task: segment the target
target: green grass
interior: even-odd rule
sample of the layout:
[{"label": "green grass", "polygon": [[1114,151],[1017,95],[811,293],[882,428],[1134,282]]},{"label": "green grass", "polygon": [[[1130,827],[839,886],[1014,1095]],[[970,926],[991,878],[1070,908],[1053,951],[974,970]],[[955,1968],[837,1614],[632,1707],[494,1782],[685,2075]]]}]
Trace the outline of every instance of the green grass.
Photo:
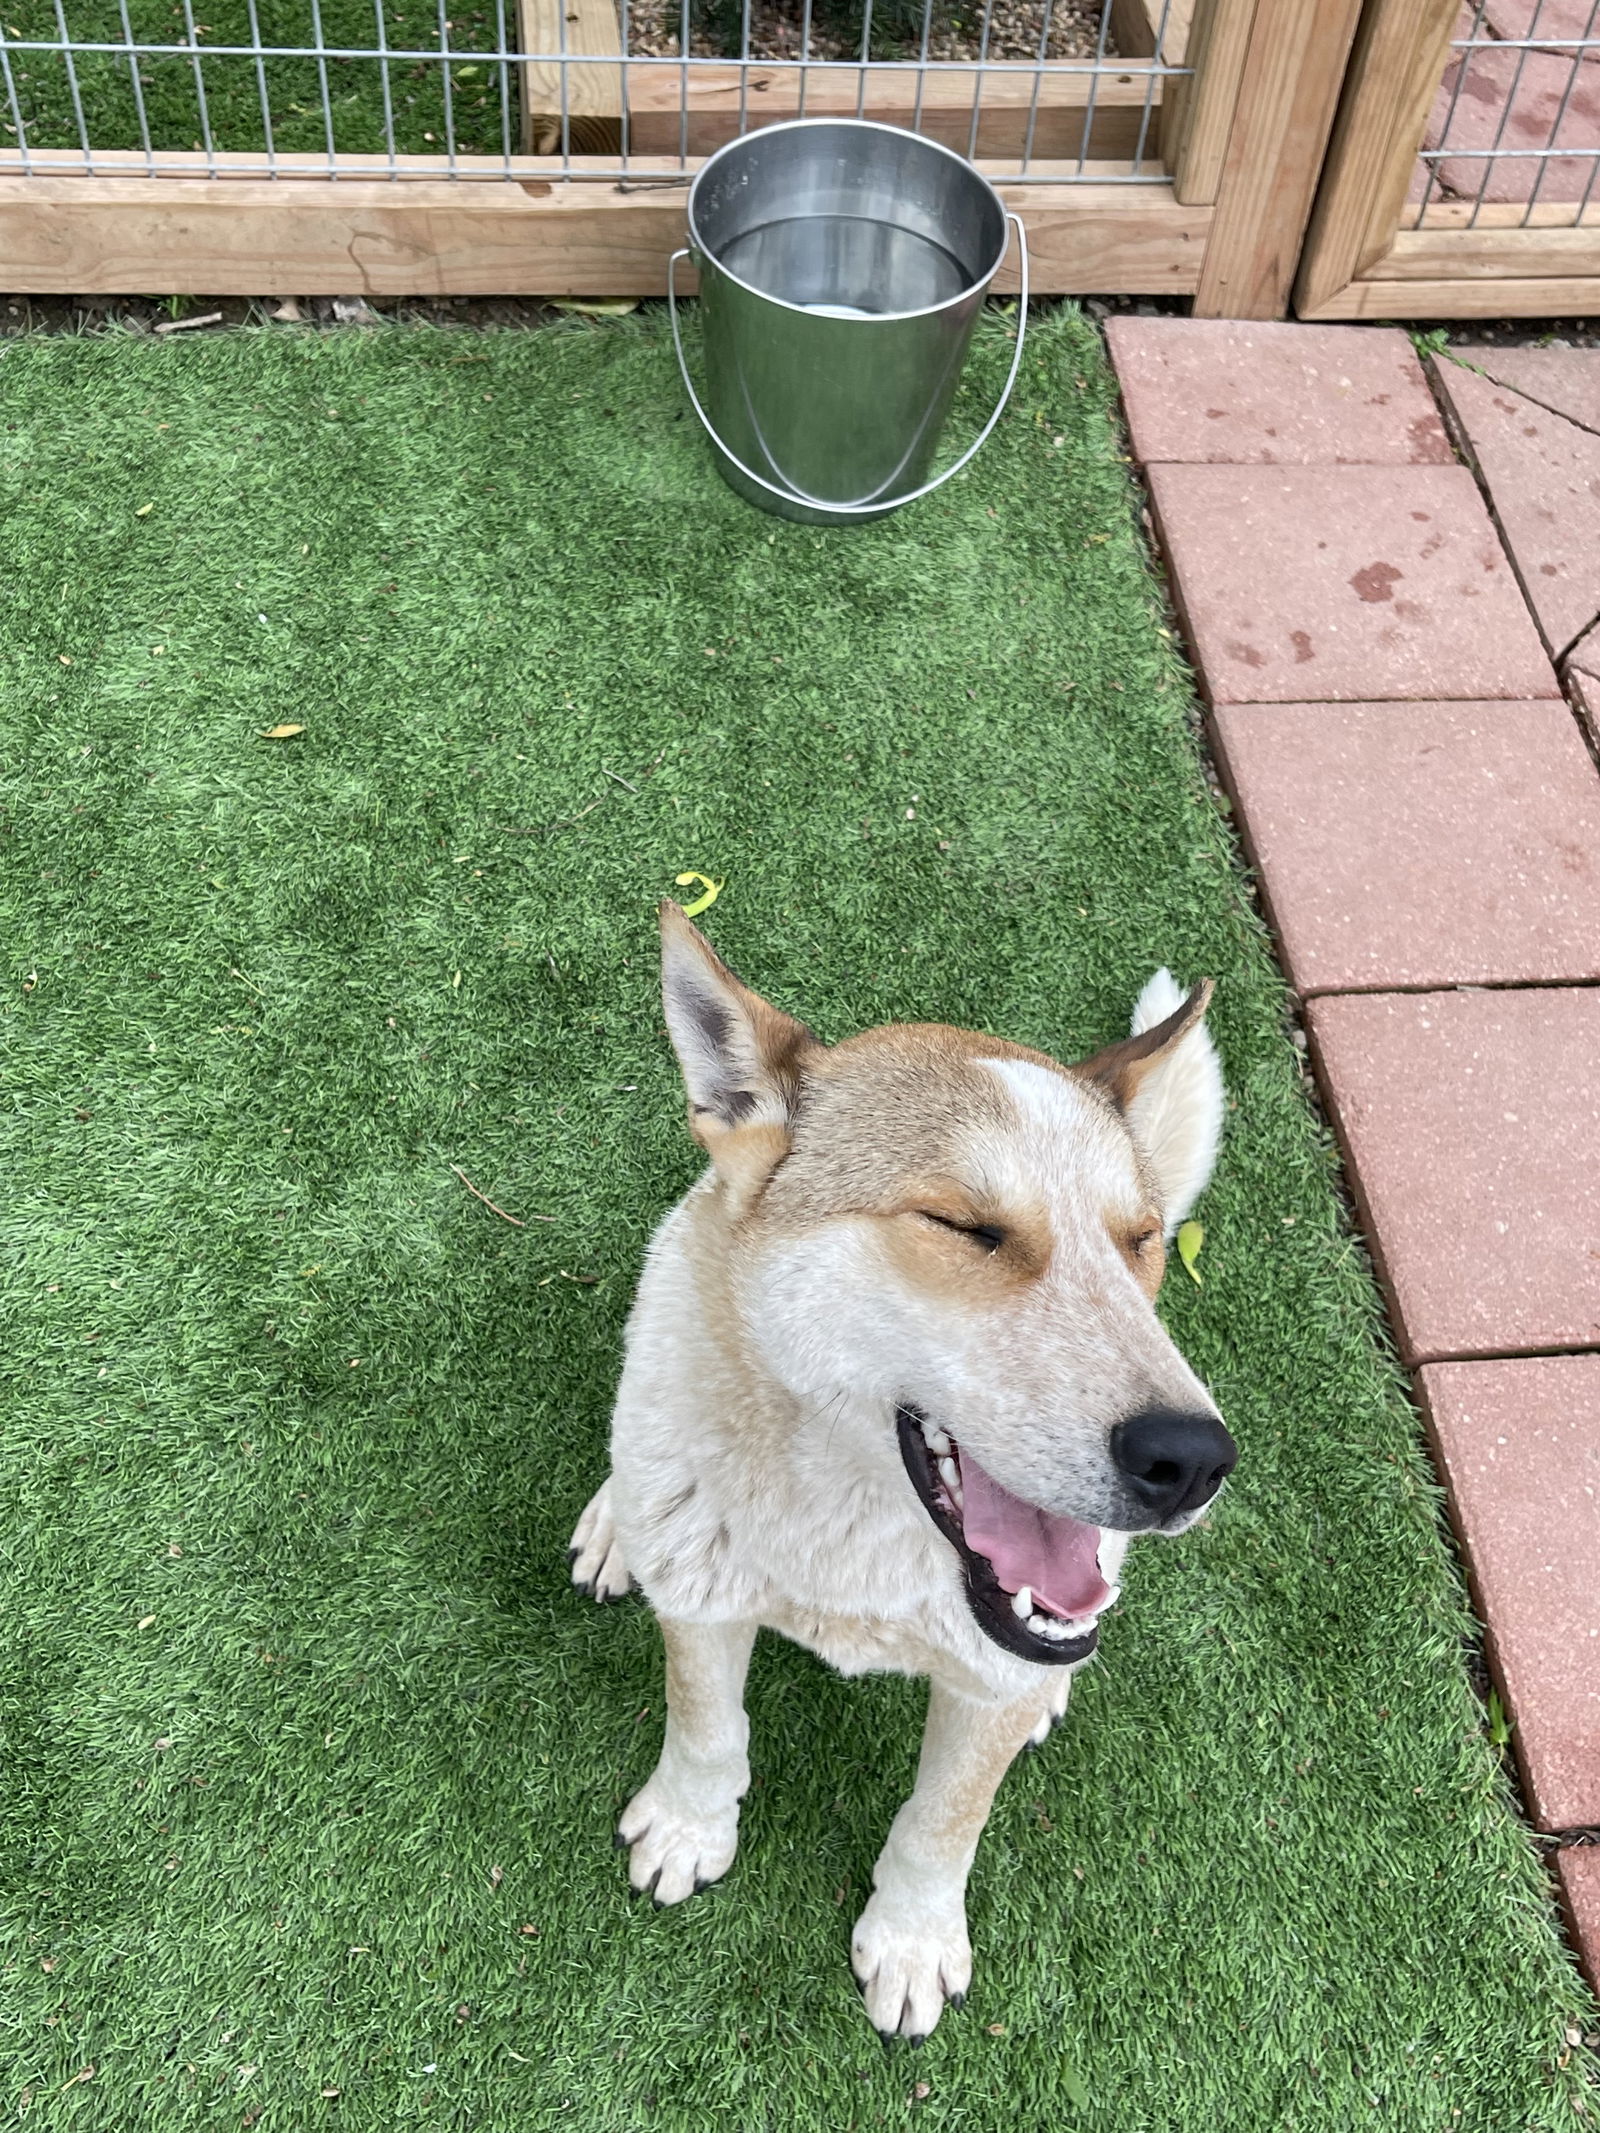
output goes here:
[{"label": "green grass", "polygon": [[[446,155],[452,129],[459,154],[497,156],[521,151],[519,69],[478,55],[519,46],[517,0],[473,0],[459,8],[434,0],[384,0],[382,32],[375,0],[255,0],[255,21],[263,48],[388,49],[418,55],[384,64],[376,58],[256,59],[215,48],[255,45],[250,0],[189,0],[200,56],[149,53],[135,62],[127,54],[14,51],[9,55],[15,103],[0,73],[0,148],[79,149],[79,109],[92,149],[161,151],[199,152],[208,134],[217,153],[264,155],[269,145],[278,154],[382,155],[387,145],[385,95],[399,153],[424,156]],[[127,29],[121,0],[64,0],[68,29],[77,43],[187,44],[184,0],[126,0]],[[920,48],[921,0],[876,0],[874,53],[914,58]],[[739,50],[743,0],[690,0],[693,29],[733,55]],[[0,24],[16,38],[50,41],[60,38],[55,0],[3,0]],[[817,27],[851,39],[859,35],[861,0],[815,0]],[[951,0],[936,0],[935,27],[948,20]]]},{"label": "green grass", "polygon": [[[126,55],[16,52],[11,55],[16,109],[0,87],[0,142],[15,147],[21,131],[32,148],[79,147],[74,86],[93,148],[138,151],[148,139],[157,151],[200,151],[208,128],[218,153],[264,153],[263,82],[275,152],[326,155],[331,144],[338,154],[383,154],[385,147],[385,68],[377,59],[326,60],[329,119],[324,119],[321,71],[315,59],[275,58],[257,63],[249,56],[144,56],[138,62],[138,90]],[[493,156],[520,149],[518,86],[513,70],[474,59],[473,53],[495,50],[502,30],[495,0],[473,0],[458,13],[434,0],[385,0],[387,46],[436,56],[390,61],[386,74],[397,148],[403,154],[444,155],[447,145],[445,69],[458,151]],[[371,50],[380,40],[374,1],[258,0],[255,15],[263,46],[316,46],[319,11],[323,46]],[[253,44],[249,0],[192,0],[199,48]],[[188,38],[182,0],[126,0],[134,42],[181,44]],[[66,17],[74,40],[124,41],[121,0],[71,0]],[[54,0],[6,0],[0,14],[13,35],[39,40],[59,36]],[[515,43],[515,6],[504,0],[507,40]]]},{"label": "green grass", "polygon": [[[0,345],[4,1307],[0,2106],[46,2128],[805,2129],[919,2125],[959,2133],[1567,2129],[1585,2076],[1563,2051],[1564,2024],[1592,2020],[1465,1670],[1468,1623],[1432,1484],[1284,1031],[1282,989],[1196,761],[1186,678],[1163,631],[1097,341],[1070,311],[1040,322],[1011,414],[970,475],[905,517],[841,533],[755,515],[715,481],[655,320],[532,334],[241,335],[163,347],[116,338]],[[564,1541],[601,1473],[622,1326],[644,1239],[696,1168],[656,999],[652,906],[688,867],[726,880],[707,926],[739,970],[830,1038],[891,1016],[966,1020],[1070,1056],[1116,1034],[1153,966],[1210,974],[1234,1108],[1196,1287],[1177,1269],[1164,1308],[1244,1446],[1237,1482],[1210,1528],[1142,1553],[1065,1727],[1006,1781],[972,1881],[976,1988],[919,2055],[881,2050],[848,1979],[847,1932],[914,1760],[922,1691],[896,1678],[842,1682],[797,1648],[763,1639],[752,1670],[753,1770],[740,1862],[717,1891],[660,1916],[630,1903],[609,1830],[660,1739],[659,1647],[644,1608],[586,1606],[565,1586]],[[1008,350],[991,320],[958,416],[976,419]],[[453,1163],[510,1213],[552,1218],[515,1229],[466,1193]]]}]

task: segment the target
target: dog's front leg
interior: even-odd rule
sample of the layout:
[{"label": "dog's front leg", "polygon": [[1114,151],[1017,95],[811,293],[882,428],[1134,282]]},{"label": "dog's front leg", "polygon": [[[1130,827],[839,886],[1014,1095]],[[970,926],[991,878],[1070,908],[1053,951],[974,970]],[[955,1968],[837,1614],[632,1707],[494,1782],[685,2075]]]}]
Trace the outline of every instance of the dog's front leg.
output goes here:
[{"label": "dog's front leg", "polygon": [[723,1876],[736,1851],[739,1803],[748,1785],[748,1722],[743,1704],[745,1677],[757,1627],[753,1622],[705,1625],[658,1618],[666,1651],[666,1732],[661,1755],[653,1775],[622,1813],[617,1840],[630,1848],[630,1882],[637,1891],[648,1891],[659,1905],[677,1903]]},{"label": "dog's front leg", "polygon": [[965,1916],[965,1888],[977,1845],[1003,1774],[1040,1723],[1046,1693],[1001,1707],[963,1697],[933,1681],[915,1788],[896,1818],[873,1872],[874,1894],[857,1922],[852,1941],[852,1963],[873,2025],[886,2037],[898,2034],[919,2042],[933,2029],[947,1999],[959,2005],[970,1981],[971,1955]]}]

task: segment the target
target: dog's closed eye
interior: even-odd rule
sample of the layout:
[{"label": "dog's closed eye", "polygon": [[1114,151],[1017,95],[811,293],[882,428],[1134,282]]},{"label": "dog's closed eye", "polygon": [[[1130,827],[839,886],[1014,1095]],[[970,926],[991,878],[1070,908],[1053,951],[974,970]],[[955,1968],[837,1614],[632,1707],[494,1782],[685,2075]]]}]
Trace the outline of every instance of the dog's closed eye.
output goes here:
[{"label": "dog's closed eye", "polygon": [[918,1210],[923,1219],[952,1232],[973,1239],[992,1255],[1006,1240],[1006,1231],[994,1225],[964,1223],[928,1210]]}]

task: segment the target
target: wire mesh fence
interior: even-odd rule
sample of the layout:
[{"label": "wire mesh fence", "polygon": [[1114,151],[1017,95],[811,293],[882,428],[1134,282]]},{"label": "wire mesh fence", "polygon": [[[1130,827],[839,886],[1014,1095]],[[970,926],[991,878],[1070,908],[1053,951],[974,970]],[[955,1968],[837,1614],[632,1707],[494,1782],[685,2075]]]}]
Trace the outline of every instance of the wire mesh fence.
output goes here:
[{"label": "wire mesh fence", "polygon": [[864,116],[907,126],[1031,182],[1147,184],[1164,179],[1160,135],[1166,98],[1189,73],[1182,50],[1187,0],[984,0],[540,0],[0,0],[0,169],[21,174],[507,178],[537,159],[540,174],[654,185],[678,183],[698,158],[735,135],[789,116]]},{"label": "wire mesh fence", "polygon": [[1492,219],[1496,227],[1574,227],[1600,216],[1600,0],[1472,0],[1460,9],[1449,60],[1426,128],[1404,226],[1416,229],[1438,220],[1446,209],[1451,227],[1474,228]]}]

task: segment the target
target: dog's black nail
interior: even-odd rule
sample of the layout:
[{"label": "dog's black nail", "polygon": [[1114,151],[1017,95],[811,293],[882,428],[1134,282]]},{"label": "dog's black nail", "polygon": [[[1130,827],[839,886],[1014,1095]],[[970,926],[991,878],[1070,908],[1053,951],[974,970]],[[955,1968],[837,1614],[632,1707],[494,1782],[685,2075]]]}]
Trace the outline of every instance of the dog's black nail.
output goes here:
[{"label": "dog's black nail", "polygon": [[631,1841],[625,1837],[620,1828],[615,1828],[612,1834],[613,1845],[616,1850],[625,1851],[629,1849]]},{"label": "dog's black nail", "polygon": [[697,1876],[693,1885],[693,1893],[697,1895],[714,1885],[712,1879]]},{"label": "dog's black nail", "polygon": [[912,2033],[906,2040],[911,2049],[920,2049],[926,2042],[926,2033]]},{"label": "dog's black nail", "polygon": [[964,2006],[966,1996],[964,1992],[957,1992],[948,1995],[948,2003],[951,2008],[958,2011]]}]

